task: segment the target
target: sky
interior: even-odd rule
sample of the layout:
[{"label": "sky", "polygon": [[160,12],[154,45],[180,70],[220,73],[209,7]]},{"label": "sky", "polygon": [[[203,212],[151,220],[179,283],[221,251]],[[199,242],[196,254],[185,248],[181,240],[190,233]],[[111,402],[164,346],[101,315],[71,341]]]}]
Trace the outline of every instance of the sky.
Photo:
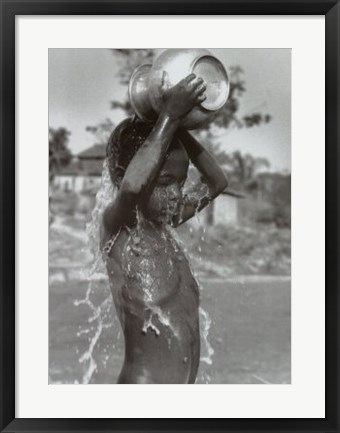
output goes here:
[{"label": "sky", "polygon": [[[239,117],[258,111],[272,115],[270,123],[246,129],[230,128],[218,137],[222,148],[229,152],[238,150],[242,153],[249,153],[257,157],[266,157],[271,165],[271,170],[290,172],[291,166],[291,49],[209,49],[224,64],[227,69],[237,64],[243,68],[246,89],[240,101]],[[96,125],[108,117],[116,124],[124,118],[123,111],[110,109],[110,100],[125,100],[127,88],[119,84],[116,75],[120,66],[115,55],[108,49],[49,49],[49,126],[54,128],[65,127],[71,132],[69,146],[74,155],[94,144],[97,140],[92,134],[86,131],[86,127]]]}]

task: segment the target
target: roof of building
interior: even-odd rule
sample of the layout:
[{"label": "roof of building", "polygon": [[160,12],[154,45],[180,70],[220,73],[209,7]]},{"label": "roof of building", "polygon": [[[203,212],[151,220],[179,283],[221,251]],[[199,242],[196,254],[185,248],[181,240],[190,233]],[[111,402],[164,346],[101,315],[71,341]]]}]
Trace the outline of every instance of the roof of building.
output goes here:
[{"label": "roof of building", "polygon": [[231,196],[237,198],[245,198],[245,194],[241,192],[236,191],[228,188],[226,188],[222,193],[222,194]]},{"label": "roof of building", "polygon": [[71,161],[68,165],[60,167],[56,173],[57,177],[59,175],[80,175],[82,174],[77,162]]},{"label": "roof of building", "polygon": [[94,145],[87,149],[81,152],[77,155],[79,159],[104,159],[106,156],[106,145],[104,144],[94,144]]},{"label": "roof of building", "polygon": [[86,167],[82,166],[81,162],[77,161],[73,161],[69,164],[60,168],[56,173],[56,176],[101,176],[103,167],[103,161],[94,159],[87,162]]}]

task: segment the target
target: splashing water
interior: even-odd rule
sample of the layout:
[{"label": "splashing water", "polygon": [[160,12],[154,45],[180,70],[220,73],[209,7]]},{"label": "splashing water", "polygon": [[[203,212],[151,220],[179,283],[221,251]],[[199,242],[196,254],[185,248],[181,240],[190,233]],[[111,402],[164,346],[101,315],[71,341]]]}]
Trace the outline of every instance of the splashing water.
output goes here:
[{"label": "splashing water", "polygon": [[[213,362],[212,358],[214,354],[214,350],[209,340],[209,334],[212,322],[209,313],[201,306],[199,307],[200,325],[200,333],[202,345],[201,346],[201,354],[200,361],[201,361],[210,366]],[[204,287],[200,281],[199,275],[197,273],[191,266],[191,260],[187,256],[188,252],[184,245],[182,241],[174,229],[170,228],[169,229],[174,240],[179,244],[180,244],[184,253],[187,258],[188,264],[192,274],[197,282],[200,292],[204,291]],[[204,372],[203,375],[203,379],[205,383],[210,383],[211,379],[208,373]],[[201,237],[200,236],[200,241],[205,241],[205,237],[206,231],[203,227],[203,233]],[[202,249],[199,243],[198,249],[201,254]],[[197,211],[195,214],[196,218],[199,218],[199,214]],[[192,227],[190,226],[188,231],[192,232]]]},{"label": "splashing water", "polygon": [[[209,365],[212,365],[212,358],[214,354],[214,350],[209,340],[209,333],[212,321],[207,311],[200,306],[199,309],[200,318],[200,322],[201,340],[203,341],[203,345],[205,354],[202,355],[200,359],[203,363],[204,362]],[[206,229],[207,228],[203,227],[202,232],[199,243],[197,248],[198,250],[200,259],[202,260],[202,248],[201,244],[206,241]],[[205,372],[205,382],[208,383],[211,381],[209,375]],[[200,289],[203,290],[203,285]]]},{"label": "splashing water", "polygon": [[[202,351],[200,361],[203,362],[209,366],[211,366],[213,361],[214,350],[209,340],[209,334],[212,322],[212,321],[207,311],[201,306],[199,307],[200,321],[200,331],[202,346]],[[207,228],[203,227],[201,237],[200,235],[198,246],[197,246],[199,261],[202,262],[202,245],[206,240],[206,229]],[[201,371],[201,378],[202,382],[207,384],[211,383],[211,379],[210,374],[206,371]],[[197,280],[201,291],[205,288],[201,284],[199,278]]]},{"label": "splashing water", "polygon": [[[199,307],[201,343],[201,354],[200,361],[210,366],[212,365],[212,358],[214,354],[214,350],[209,340],[209,334],[212,321],[207,311],[201,306]],[[197,190],[194,183],[189,183],[185,188],[184,193],[196,198],[197,204],[194,217],[196,221],[197,226],[201,227],[201,215],[199,211],[203,201],[207,198],[210,200],[209,188],[206,184],[202,184]],[[197,253],[196,257],[201,264],[203,259],[202,254],[203,250],[202,245],[206,240],[206,229],[203,225],[202,232],[197,245]],[[199,275],[191,268],[190,264],[193,260],[188,259],[189,266],[201,292],[205,289],[200,280]],[[210,383],[211,381],[210,375],[204,370],[201,374],[201,380],[205,383]],[[187,250],[174,231],[173,235],[183,247],[185,254],[187,254]],[[189,231],[192,235],[193,229],[190,224]]]},{"label": "splashing water", "polygon": [[99,228],[101,224],[102,215],[107,206],[113,201],[117,193],[117,188],[113,186],[110,177],[108,163],[107,159],[105,159],[103,164],[103,168],[101,181],[101,185],[96,195],[95,206],[92,212],[91,216],[91,220],[86,226],[86,231],[88,239],[88,246],[92,254],[95,259],[101,258],[101,255],[99,241]]},{"label": "splashing water", "polygon": [[145,335],[147,333],[149,329],[154,332],[155,332],[156,336],[158,336],[160,335],[160,331],[157,327],[152,321],[152,319],[153,315],[151,311],[150,314],[149,318],[145,320],[142,330],[142,331]]},{"label": "splashing water", "polygon": [[201,332],[202,340],[204,344],[204,350],[206,353],[199,359],[209,365],[213,364],[212,363],[212,357],[214,353],[214,349],[212,347],[208,339],[209,335],[209,331],[212,323],[211,319],[208,313],[201,307],[199,307],[199,311],[201,318]]},{"label": "splashing water", "polygon": [[[98,369],[98,364],[95,358],[94,351],[102,335],[104,330],[113,326],[112,313],[112,297],[110,291],[102,302],[98,306],[93,300],[95,293],[99,289],[96,276],[100,275],[108,282],[105,266],[105,249],[108,254],[119,234],[119,232],[108,244],[104,246],[104,258],[100,248],[99,230],[103,213],[107,206],[113,201],[117,191],[113,186],[110,178],[107,160],[104,160],[101,185],[97,193],[91,220],[86,227],[86,231],[88,240],[87,245],[92,255],[93,259],[91,266],[86,271],[86,277],[88,281],[88,286],[84,298],[75,300],[74,306],[86,305],[90,311],[90,315],[88,319],[88,325],[82,328],[77,334],[78,338],[82,335],[88,335],[88,348],[79,356],[79,362],[85,365],[85,370],[81,382],[88,385]],[[201,361],[208,365],[212,365],[212,358],[214,351],[209,341],[209,332],[211,324],[211,320],[208,313],[201,307],[199,307],[200,323],[200,330],[202,345]],[[150,309],[150,317],[145,321],[143,331],[147,333],[148,329],[158,335],[159,331],[152,321],[152,317],[157,317],[162,324],[169,327],[176,334],[176,328],[168,316],[162,310],[157,308],[153,305]],[[178,237],[175,231],[169,227],[172,236],[181,246],[185,254],[187,250]],[[204,290],[203,289],[196,272],[190,269],[198,284],[200,291]],[[206,384],[211,381],[208,373],[203,371],[203,379]],[[104,348],[104,368],[108,360],[109,356]],[[198,250],[200,257],[203,248],[199,245]],[[203,228],[203,235],[199,241],[204,241],[205,232]],[[195,215],[199,221],[199,214],[197,211]],[[140,225],[139,218],[136,225]],[[120,335],[120,329],[116,330]],[[136,216],[139,217],[138,211]],[[105,286],[109,287],[109,283]]]},{"label": "splashing water", "polygon": [[86,274],[88,282],[88,287],[84,298],[75,300],[74,306],[86,305],[92,313],[88,319],[89,326],[78,332],[77,336],[84,334],[91,334],[94,328],[94,334],[89,337],[89,345],[85,352],[79,357],[79,362],[83,364],[86,363],[86,369],[82,379],[82,384],[89,384],[93,375],[97,370],[97,363],[94,357],[94,350],[104,329],[112,328],[112,317],[110,321],[109,313],[111,309],[112,301],[110,293],[99,305],[95,305],[91,298],[97,288],[95,275],[102,272],[106,279],[104,261],[100,249],[99,228],[101,224],[102,215],[105,209],[114,199],[116,192],[113,187],[109,174],[107,159],[103,165],[101,184],[96,196],[95,206],[92,212],[92,220],[86,225],[86,230],[88,241],[88,246],[93,258],[93,262]]}]

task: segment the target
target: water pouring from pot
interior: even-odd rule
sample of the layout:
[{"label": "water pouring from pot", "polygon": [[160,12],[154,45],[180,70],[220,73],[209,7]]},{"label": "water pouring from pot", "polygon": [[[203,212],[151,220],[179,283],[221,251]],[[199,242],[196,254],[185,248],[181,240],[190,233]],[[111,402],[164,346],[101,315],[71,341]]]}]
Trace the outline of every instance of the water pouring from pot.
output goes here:
[{"label": "water pouring from pot", "polygon": [[192,109],[182,121],[182,126],[187,129],[195,129],[204,126],[212,121],[224,106],[228,98],[230,84],[227,72],[222,63],[206,49],[166,49],[157,57],[152,65],[141,65],[132,74],[129,85],[129,95],[132,107],[139,118],[144,121],[151,122],[155,120],[162,107],[162,97],[161,90],[164,79],[164,73],[166,74],[167,86],[172,87],[193,72],[197,77],[201,77],[204,81],[206,88],[205,94],[206,98],[200,105]]}]

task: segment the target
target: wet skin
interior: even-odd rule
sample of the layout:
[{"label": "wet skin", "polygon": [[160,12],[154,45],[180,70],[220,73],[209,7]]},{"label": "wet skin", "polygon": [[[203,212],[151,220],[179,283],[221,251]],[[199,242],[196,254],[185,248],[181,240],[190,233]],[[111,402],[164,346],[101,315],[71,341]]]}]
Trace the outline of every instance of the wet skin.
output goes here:
[{"label": "wet skin", "polygon": [[114,300],[124,332],[126,349],[124,364],[119,379],[119,383],[194,383],[199,365],[200,344],[198,311],[199,301],[199,293],[196,281],[193,277],[186,257],[166,226],[180,211],[182,199],[181,190],[187,176],[188,157],[183,147],[179,146],[171,151],[161,170],[148,201],[139,216],[139,224],[122,228],[107,261],[107,268]]},{"label": "wet skin", "polygon": [[[118,383],[194,383],[198,371],[200,346],[199,323],[199,291],[186,258],[171,234],[167,225],[176,226],[189,219],[223,191],[227,185],[227,180],[222,170],[212,156],[189,134],[180,128],[181,119],[195,106],[203,101],[205,88],[203,80],[191,74],[170,89],[163,89],[163,107],[151,131],[126,168],[115,199],[104,211],[101,232],[101,246],[106,262],[113,297],[125,336],[125,359]],[[199,184],[191,196],[182,198],[181,189],[186,179],[189,159],[200,173],[205,183]],[[133,118],[124,122],[126,128],[136,125]]]}]

